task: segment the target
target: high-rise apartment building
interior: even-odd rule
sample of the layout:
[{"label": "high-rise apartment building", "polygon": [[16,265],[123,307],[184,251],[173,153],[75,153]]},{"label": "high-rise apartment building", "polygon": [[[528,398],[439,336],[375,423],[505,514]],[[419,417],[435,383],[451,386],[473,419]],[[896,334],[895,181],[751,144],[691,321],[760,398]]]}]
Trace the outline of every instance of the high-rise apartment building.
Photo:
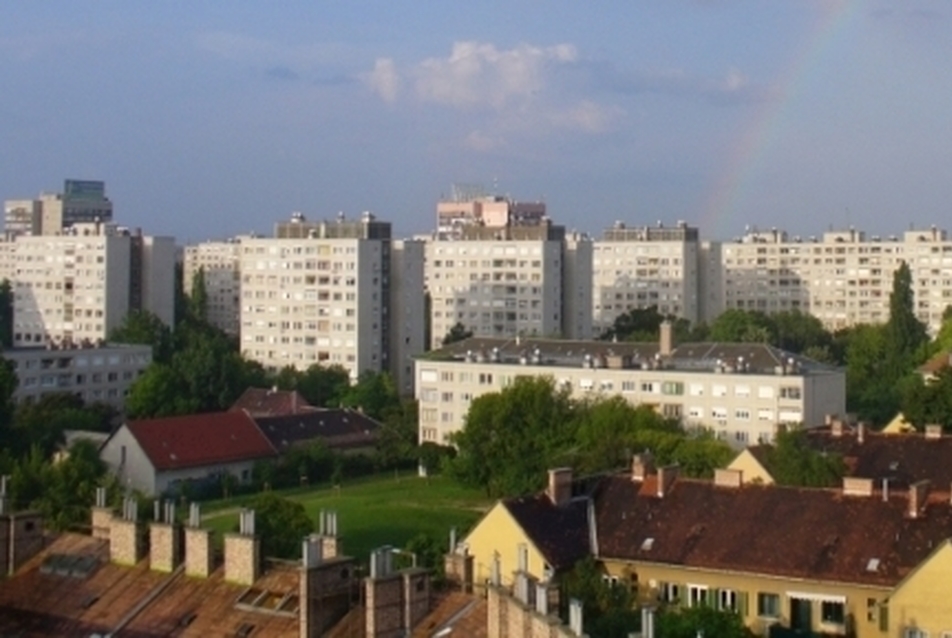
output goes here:
[{"label": "high-rise apartment building", "polygon": [[9,239],[22,235],[31,235],[40,234],[41,222],[41,204],[39,200],[28,199],[26,200],[6,200],[4,207],[4,236]]},{"label": "high-rise apartment building", "polygon": [[448,331],[458,322],[478,336],[496,337],[535,336],[586,338],[591,335],[591,241],[585,237],[566,234],[564,227],[554,225],[547,219],[536,225],[508,225],[493,227],[473,224],[460,227],[460,234],[454,239],[441,239],[439,234],[426,245],[426,280],[431,306],[431,346],[439,347]]},{"label": "high-rise apartment building", "polygon": [[645,309],[655,306],[662,315],[684,318],[694,323],[698,321],[700,313],[698,261],[699,255],[698,229],[681,222],[673,227],[666,227],[659,222],[656,226],[628,226],[618,221],[612,228],[605,231],[601,240],[594,241],[593,251],[593,328],[598,335],[611,327],[618,316],[634,309]]},{"label": "high-rise apartment building", "polygon": [[14,346],[101,342],[121,323],[130,311],[147,310],[171,326],[174,318],[174,240],[169,237],[144,237],[109,224],[93,223],[77,223],[60,235],[21,236],[6,244],[7,277],[11,280],[14,292]]},{"label": "high-rise apartment building", "polygon": [[480,186],[454,184],[451,197],[437,203],[437,226],[436,237],[442,239],[460,239],[464,228],[471,226],[501,227],[506,226],[533,226],[541,224],[546,218],[546,206],[544,202],[520,202],[504,196],[489,194]]},{"label": "high-rise apartment building", "polygon": [[817,316],[828,329],[838,329],[861,323],[881,323],[889,318],[889,302],[895,271],[904,261],[911,269],[916,314],[933,332],[939,328],[946,307],[952,303],[952,244],[945,231],[933,227],[925,230],[908,230],[902,236],[870,237],[855,229],[825,232],[821,237],[791,238],[782,230],[759,231],[751,230],[738,240],[722,243],[719,270],[721,294],[720,309],[736,308],[772,312],[795,309]]},{"label": "high-rise apartment building", "polygon": [[304,369],[315,363],[345,366],[355,380],[362,371],[389,371],[403,393],[412,392],[413,355],[423,350],[424,314],[423,275],[423,249],[421,241],[392,241],[390,223],[376,220],[371,213],[364,213],[360,219],[310,222],[298,213],[289,222],[277,224],[274,238],[242,237],[240,247],[241,296],[240,331],[243,354],[274,370],[289,366]]},{"label": "high-rise apartment building", "polygon": [[185,247],[183,258],[183,286],[186,294],[190,294],[197,274],[201,271],[207,296],[206,317],[208,322],[229,334],[237,336],[240,331],[240,309],[241,305],[240,288],[241,283],[240,270],[241,246],[239,239],[233,239],[224,241],[207,242]]},{"label": "high-rise apartment building", "polygon": [[58,234],[76,224],[100,222],[105,223],[111,222],[113,217],[113,204],[105,195],[105,185],[104,181],[66,179],[62,193],[41,193],[37,199],[29,200],[7,200],[4,211],[5,236],[10,237],[22,235],[53,235]]}]

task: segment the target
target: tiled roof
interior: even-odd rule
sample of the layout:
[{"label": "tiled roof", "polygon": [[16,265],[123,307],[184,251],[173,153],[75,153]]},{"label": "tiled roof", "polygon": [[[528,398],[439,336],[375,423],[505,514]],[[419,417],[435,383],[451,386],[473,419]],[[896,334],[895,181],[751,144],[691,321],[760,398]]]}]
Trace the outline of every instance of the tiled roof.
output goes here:
[{"label": "tiled roof", "polygon": [[321,439],[329,448],[337,449],[358,448],[375,445],[381,427],[378,422],[357,411],[346,409],[316,409],[311,411],[293,415],[282,416],[260,417],[255,420],[261,431],[275,449],[280,452],[292,445]]},{"label": "tiled roof", "polygon": [[555,506],[545,494],[513,498],[501,501],[535,546],[543,555],[547,563],[556,571],[571,567],[579,560],[590,554],[590,540],[588,522],[588,509],[590,501],[588,498],[576,498],[560,506]]},{"label": "tiled roof", "polygon": [[297,391],[285,391],[273,389],[257,388],[247,388],[231,407],[230,411],[239,411],[244,410],[254,417],[276,416],[294,414],[313,408]]},{"label": "tiled roof", "polygon": [[919,374],[934,374],[947,367],[952,363],[952,352],[946,351],[942,351],[933,356],[918,368]]},{"label": "tiled roof", "polygon": [[431,612],[413,629],[412,638],[434,638],[434,636],[444,636],[466,638],[485,638],[488,632],[487,621],[487,603],[485,597],[455,592],[451,592],[435,600]]},{"label": "tiled roof", "polygon": [[[234,636],[242,625],[253,625],[253,636],[289,638],[299,636],[299,619],[296,613],[283,615],[237,608],[235,603],[248,588],[224,582],[222,568],[206,579],[188,578],[181,572],[170,574],[150,571],[148,558],[132,568],[108,563],[108,542],[77,534],[64,534],[25,565],[14,577],[0,583],[0,635],[33,636],[82,636],[111,634],[125,618],[130,621],[122,628],[121,635],[136,638],[167,636]],[[86,579],[45,572],[40,568],[48,557],[55,556],[94,556],[99,566]],[[272,568],[254,584],[255,590],[280,595],[298,593],[298,572],[294,567]]]},{"label": "tiled roof", "polygon": [[889,435],[873,432],[865,432],[861,443],[856,432],[845,431],[841,436],[835,436],[828,430],[811,431],[807,433],[806,440],[809,446],[816,450],[840,454],[844,460],[851,476],[875,479],[878,485],[884,479],[888,479],[891,487],[906,487],[921,480],[931,480],[933,490],[947,492],[952,488],[952,436],[929,438],[922,434]]},{"label": "tiled roof", "polygon": [[245,412],[220,412],[132,421],[126,424],[157,471],[260,459],[275,456],[276,452],[251,418]]},{"label": "tiled roof", "polygon": [[[650,367],[654,364],[660,348],[658,342],[620,342],[559,340],[526,338],[512,339],[473,337],[418,356],[422,360],[464,360],[467,354],[476,355],[481,353],[487,356],[494,352],[501,364],[518,364],[524,358],[531,362],[534,355],[538,358],[534,365],[579,367],[586,357],[629,357],[633,364]],[[797,374],[832,372],[837,369],[797,354],[788,352],[770,345],[761,343],[735,343],[698,342],[678,344],[664,360],[663,369],[699,372],[712,372],[719,364],[736,367],[742,364],[747,373],[775,374],[778,366],[789,366],[791,361],[796,364]]]},{"label": "tiled roof", "polygon": [[879,497],[842,496],[841,491],[747,485],[741,488],[715,487],[712,482],[679,479],[664,497],[640,495],[641,485],[625,474],[605,479],[596,495],[598,556],[691,567],[893,587],[928,556],[937,545],[952,535],[952,508],[946,500],[930,502],[924,514],[916,519],[907,518],[907,493],[897,491],[885,502]]}]

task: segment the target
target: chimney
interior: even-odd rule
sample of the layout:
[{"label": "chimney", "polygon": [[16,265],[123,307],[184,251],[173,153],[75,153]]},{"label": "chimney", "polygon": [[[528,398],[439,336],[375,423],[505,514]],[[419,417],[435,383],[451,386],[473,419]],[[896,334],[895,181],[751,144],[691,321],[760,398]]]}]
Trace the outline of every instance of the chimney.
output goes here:
[{"label": "chimney", "polygon": [[859,444],[863,444],[865,441],[866,430],[868,426],[865,421],[859,421],[857,424],[857,430],[856,428],[857,436],[857,440]]},{"label": "chimney", "polygon": [[654,638],[655,612],[654,608],[650,606],[643,606],[641,610],[641,638]]},{"label": "chimney", "polygon": [[140,538],[138,519],[138,502],[133,498],[127,497],[123,499],[121,516],[111,518],[109,534],[110,552],[110,559],[113,563],[131,566],[136,565],[143,557],[143,544]]},{"label": "chimney", "polygon": [[659,354],[663,357],[668,357],[673,353],[674,345],[673,324],[668,320],[666,319],[661,322],[660,327]]},{"label": "chimney", "polygon": [[107,491],[105,487],[97,487],[95,493],[95,503],[91,510],[91,525],[93,538],[95,538],[108,541],[110,536],[110,528],[113,515],[111,508],[107,507]]},{"label": "chimney", "polygon": [[579,637],[583,636],[583,606],[581,601],[574,598],[570,600],[569,607],[569,629],[575,636]]},{"label": "chimney", "polygon": [[941,425],[937,424],[927,424],[925,427],[925,438],[931,440],[941,439],[942,435],[943,429]]},{"label": "chimney", "polygon": [[449,542],[449,550],[444,559],[444,570],[446,579],[460,588],[463,593],[472,593],[474,578],[473,569],[474,561],[473,556],[469,554],[467,548],[458,546],[456,535],[457,530],[454,526],[450,531]]},{"label": "chimney", "polygon": [[46,542],[43,533],[43,518],[41,513],[34,511],[16,512],[0,517],[0,524],[8,525],[6,531],[8,538],[2,549],[7,552],[7,570],[0,576],[13,574],[26,562],[40,551]]},{"label": "chimney", "polygon": [[224,538],[224,575],[227,582],[250,586],[258,579],[260,560],[260,541],[255,534],[255,515],[254,510],[243,509],[239,515],[239,532],[226,534]]},{"label": "chimney", "polygon": [[180,562],[180,542],[179,527],[176,520],[176,504],[172,501],[164,501],[155,500],[154,505],[154,519],[149,527],[150,549],[150,566],[153,571],[173,572]]},{"label": "chimney", "polygon": [[332,510],[321,510],[319,514],[319,534],[322,545],[322,556],[326,559],[335,558],[342,555],[342,549],[338,533],[338,527],[337,512]]},{"label": "chimney", "polygon": [[212,542],[212,531],[201,527],[201,512],[199,503],[192,503],[190,506],[188,523],[185,529],[185,574],[190,577],[207,578],[212,572],[212,561],[213,557]]},{"label": "chimney", "polygon": [[832,436],[838,438],[843,435],[843,420],[834,416],[831,423],[831,432]]},{"label": "chimney", "polygon": [[927,499],[930,485],[930,481],[924,480],[912,484],[909,489],[908,502],[908,511],[907,513],[910,518],[918,518],[924,514]]},{"label": "chimney", "polygon": [[742,477],[743,472],[740,470],[717,468],[716,467],[714,475],[714,484],[716,487],[735,488],[740,488],[743,482]]},{"label": "chimney", "polygon": [[357,565],[355,558],[338,557],[325,561],[321,553],[323,545],[321,536],[313,534],[302,540],[302,558],[300,566],[298,583],[299,637],[322,636],[352,608],[351,600],[358,584],[356,579]]},{"label": "chimney", "polygon": [[842,483],[843,496],[853,496],[870,497],[873,493],[873,480],[868,478],[848,477],[844,477]]},{"label": "chimney", "polygon": [[883,502],[888,502],[889,498],[889,478],[882,478],[882,496]]},{"label": "chimney", "polygon": [[551,502],[556,506],[560,506],[566,503],[571,499],[572,493],[572,487],[573,473],[571,468],[565,467],[564,468],[550,469],[548,472],[548,485],[546,493]]},{"label": "chimney", "polygon": [[657,496],[662,498],[670,492],[679,475],[679,464],[664,466],[658,469],[657,480]]},{"label": "chimney", "polygon": [[643,482],[647,476],[653,474],[655,470],[652,452],[646,451],[642,453],[634,455],[632,459],[632,480]]}]

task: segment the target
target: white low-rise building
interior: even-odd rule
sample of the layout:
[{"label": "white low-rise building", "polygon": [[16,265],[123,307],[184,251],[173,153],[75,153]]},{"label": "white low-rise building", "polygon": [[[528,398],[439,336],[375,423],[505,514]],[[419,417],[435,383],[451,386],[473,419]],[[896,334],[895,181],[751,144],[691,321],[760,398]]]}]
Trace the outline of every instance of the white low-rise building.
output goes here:
[{"label": "white low-rise building", "polygon": [[471,402],[483,394],[500,391],[519,377],[546,375],[576,398],[620,395],[635,405],[649,405],[665,416],[680,419],[688,427],[704,427],[736,447],[773,440],[779,425],[822,425],[827,414],[844,414],[846,407],[845,371],[764,344],[689,343],[673,346],[668,325],[659,343],[619,343],[595,341],[472,338],[423,355],[416,360],[416,395],[419,401],[419,442],[449,443],[449,436],[462,428]]}]

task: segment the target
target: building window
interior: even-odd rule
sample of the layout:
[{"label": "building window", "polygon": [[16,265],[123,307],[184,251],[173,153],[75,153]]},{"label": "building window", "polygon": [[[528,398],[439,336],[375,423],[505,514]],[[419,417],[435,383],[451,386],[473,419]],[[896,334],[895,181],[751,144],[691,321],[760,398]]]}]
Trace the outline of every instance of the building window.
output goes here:
[{"label": "building window", "polygon": [[794,386],[789,386],[785,387],[780,387],[780,398],[787,399],[793,399],[797,400],[801,399],[801,388]]},{"label": "building window", "polygon": [[661,583],[659,589],[659,597],[662,602],[671,603],[678,603],[680,600],[680,596],[679,585],[675,583]]},{"label": "building window", "polygon": [[[919,628],[913,627],[906,627],[903,632],[903,638],[929,638],[929,633],[926,631]],[[942,635],[945,636],[945,633]]]},{"label": "building window", "polygon": [[698,585],[688,585],[688,603],[690,607],[698,607],[706,605],[708,602],[708,589],[706,586]]},{"label": "building window", "polygon": [[736,611],[737,605],[737,595],[735,591],[727,589],[717,591],[717,601],[718,609],[722,611]]},{"label": "building window", "polygon": [[835,601],[822,601],[821,606],[821,621],[826,624],[830,624],[843,625],[845,616],[844,603]]},{"label": "building window", "polygon": [[780,617],[780,598],[778,594],[768,593],[758,593],[758,616],[762,617],[775,618]]}]

